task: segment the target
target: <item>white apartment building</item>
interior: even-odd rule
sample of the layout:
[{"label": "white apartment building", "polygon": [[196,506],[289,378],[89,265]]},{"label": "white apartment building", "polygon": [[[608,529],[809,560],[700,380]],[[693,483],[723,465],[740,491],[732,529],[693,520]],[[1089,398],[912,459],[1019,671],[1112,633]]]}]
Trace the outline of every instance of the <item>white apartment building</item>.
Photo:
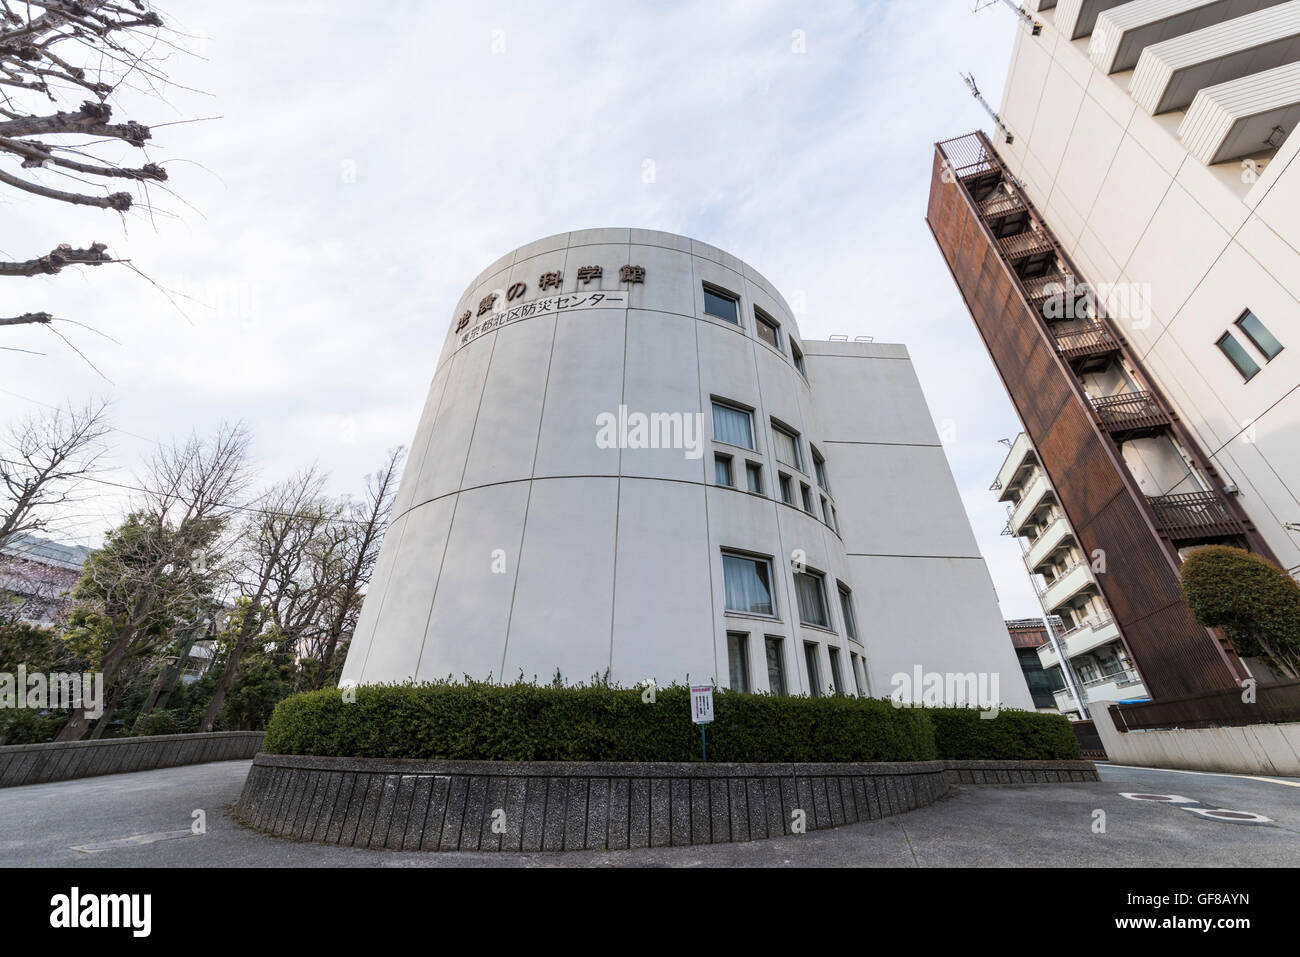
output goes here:
[{"label": "white apartment building", "polygon": [[742,691],[890,696],[898,674],[996,675],[1002,704],[1030,710],[1032,703],[993,589],[907,351],[902,345],[804,341],[788,303],[759,272],[722,250],[684,237],[648,230],[616,228],[563,233],[511,251],[472,282],[455,309],[343,675],[343,682],[375,683],[460,677],[584,681],[606,674],[627,688],[644,680],[710,682]]},{"label": "white apartment building", "polygon": [[[1089,701],[1141,701],[1150,698],[1093,572],[1098,560],[1085,552],[1062,509],[1055,490],[1026,434],[1020,434],[1014,442],[992,488],[1007,506],[1008,522],[1005,531],[1020,543],[1026,568],[1041,603],[1053,640],[1037,650],[1044,671],[1057,670],[1063,688],[1055,693],[1056,707],[1063,713],[1083,718]],[[1063,665],[1062,652],[1069,666]]]},{"label": "white apartment building", "polygon": [[[1124,459],[1145,494],[1155,499],[1197,493],[1211,481],[1236,498],[1282,566],[1300,575],[1300,347],[1300,312],[1300,136],[1293,135],[1300,118],[1300,0],[1026,0],[1039,27],[1022,26],[1016,41],[993,145],[1127,341],[1127,346],[1205,454],[1217,476],[1197,474],[1184,448],[1167,435],[1135,436],[1123,446]],[[1134,393],[1135,369],[1118,359],[1086,371],[1085,386],[1100,411],[1140,418],[1143,397]]]}]

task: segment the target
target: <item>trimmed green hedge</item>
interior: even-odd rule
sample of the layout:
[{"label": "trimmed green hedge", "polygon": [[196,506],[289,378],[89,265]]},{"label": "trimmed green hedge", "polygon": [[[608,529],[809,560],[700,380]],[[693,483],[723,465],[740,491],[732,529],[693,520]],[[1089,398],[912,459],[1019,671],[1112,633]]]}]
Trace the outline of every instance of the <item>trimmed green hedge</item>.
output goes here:
[{"label": "trimmed green hedge", "polygon": [[[641,691],[598,686],[562,688],[522,684],[510,685],[437,683],[359,687],[351,703],[336,689],[300,694],[279,702],[271,716],[264,745],[266,753],[346,757],[510,761],[692,762],[701,760],[699,728],[690,722],[689,690],[680,686],[657,690],[654,704],[643,703]],[[965,709],[897,708],[887,700],[840,697],[804,698],[719,692],[715,692],[715,722],[707,729],[710,761],[745,763],[921,761],[939,759],[1077,759],[1081,755],[1074,735],[1063,716],[1008,711],[989,721]]]}]

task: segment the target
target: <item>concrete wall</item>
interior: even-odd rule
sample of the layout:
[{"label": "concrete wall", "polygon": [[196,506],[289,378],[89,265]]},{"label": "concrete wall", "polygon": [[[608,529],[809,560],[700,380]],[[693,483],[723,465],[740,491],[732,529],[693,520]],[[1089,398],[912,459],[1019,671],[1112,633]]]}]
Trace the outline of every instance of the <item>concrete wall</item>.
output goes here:
[{"label": "concrete wall", "polygon": [[87,777],[220,761],[252,758],[261,748],[265,732],[225,732],[204,734],[153,736],[117,739],[4,746],[0,748],[0,787],[18,786]]},{"label": "concrete wall", "polygon": [[1117,729],[1109,710],[1112,702],[1097,702],[1090,707],[1096,728],[1102,739],[1108,759],[1115,764],[1219,772],[1300,777],[1300,723],[1254,725],[1204,729],[1155,730],[1122,732]]},{"label": "concrete wall", "polygon": [[[831,676],[830,649],[838,649],[846,693],[855,693],[854,659],[867,661],[872,695],[888,695],[890,675],[921,663],[928,671],[1000,672],[1004,705],[1032,707],[992,589],[906,351],[898,346],[803,343],[807,377],[794,364],[790,342],[801,342],[794,316],[777,291],[756,271],[725,252],[687,238],[645,230],[605,229],[562,234],[522,247],[483,272],[456,307],[375,573],[342,677],[364,683],[470,676],[548,680],[557,669],[571,682],[606,673],[622,684],[692,680],[730,685],[727,635],[747,636],[750,690],[770,691],[764,639],[781,638],[787,692],[810,692],[804,644],[815,646],[823,691]],[[596,418],[622,407],[632,413],[702,416],[704,455],[691,459],[683,449],[599,448]],[[739,550],[772,561],[775,615],[738,615],[725,610],[722,550]],[[796,557],[824,576],[831,628],[809,628],[798,621],[791,563]],[[739,449],[713,440],[712,399],[752,409],[756,450]],[[777,464],[770,423],[774,420],[799,433],[803,470]],[[705,314],[705,283],[739,297],[740,326]],[[839,582],[852,589],[860,640],[849,639],[838,596]],[[781,324],[780,350],[756,335],[756,308]],[[732,455],[737,488],[719,487],[714,478],[714,454]],[[517,283],[528,287],[503,314],[478,312],[486,296],[505,304]],[[820,491],[811,461],[814,446],[827,458],[830,492]],[[747,462],[763,467],[764,493],[745,491]],[[797,504],[781,503],[777,483],[781,471],[791,476]],[[620,282],[624,265],[645,267],[644,283]],[[562,287],[541,292],[539,278],[561,271]],[[578,279],[583,266],[600,266],[604,276],[586,284]],[[800,485],[811,487],[815,515],[800,507]],[[565,300],[526,318],[512,318],[558,296]],[[821,497],[838,512],[838,529],[822,515]]]},{"label": "concrete wall", "polygon": [[[1019,32],[1000,113],[1015,136],[1013,145],[997,134],[994,143],[1090,282],[1142,290],[1150,296],[1150,316],[1122,314],[1121,329],[1224,478],[1240,487],[1242,504],[1285,567],[1300,575],[1300,535],[1283,527],[1300,519],[1300,203],[1300,137],[1292,134],[1277,151],[1260,144],[1246,166],[1240,158],[1208,167],[1178,138],[1184,110],[1152,116],[1128,93],[1132,70],[1109,74],[1089,59],[1090,35],[1073,41],[1059,30],[1060,13],[1047,10],[1041,37]],[[1286,349],[1268,363],[1233,325],[1247,308],[1255,312]],[[1216,347],[1217,339],[1230,330],[1263,369],[1247,383]]]},{"label": "concrete wall", "polygon": [[1091,762],[945,762],[787,765],[428,762],[259,755],[234,812],[244,824],[281,837],[347,846],[414,851],[549,851],[678,846],[759,840],[791,833],[800,810],[808,832],[882,818],[932,804],[955,784],[1023,784],[1097,781]]}]

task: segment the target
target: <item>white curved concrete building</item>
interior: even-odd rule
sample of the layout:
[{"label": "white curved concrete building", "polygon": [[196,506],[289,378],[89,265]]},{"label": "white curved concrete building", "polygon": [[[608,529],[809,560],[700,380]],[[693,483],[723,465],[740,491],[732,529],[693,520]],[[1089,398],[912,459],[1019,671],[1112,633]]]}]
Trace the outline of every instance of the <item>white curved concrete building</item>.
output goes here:
[{"label": "white curved concrete building", "polygon": [[598,229],[551,236],[510,253],[479,275],[455,309],[342,680],[368,683],[460,676],[584,680],[607,672],[617,682],[693,680],[763,691],[889,695],[896,673],[995,673],[1005,705],[1032,708],[994,593],[910,361],[902,345],[802,341],[789,306],[761,275],[728,253],[680,236],[635,229]]}]

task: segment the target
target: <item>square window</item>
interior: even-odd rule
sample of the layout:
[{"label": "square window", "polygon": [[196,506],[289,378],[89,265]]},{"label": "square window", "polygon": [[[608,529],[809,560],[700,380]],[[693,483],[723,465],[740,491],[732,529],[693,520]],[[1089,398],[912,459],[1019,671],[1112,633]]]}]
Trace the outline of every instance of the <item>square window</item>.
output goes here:
[{"label": "square window", "polygon": [[780,329],[779,324],[764,312],[755,307],[756,329],[759,338],[779,351],[781,350]]},{"label": "square window", "polygon": [[794,574],[800,621],[806,625],[830,629],[830,625],[825,596],[824,581],[820,574],[806,572]]},{"label": "square window", "polygon": [[747,486],[749,492],[762,495],[764,491],[762,475],[762,466],[751,462],[746,465]]},{"label": "square window", "polygon": [[766,637],[765,642],[765,648],[769,687],[769,692],[778,695],[783,695],[787,693],[783,652],[784,643],[782,638],[776,637]]},{"label": "square window", "polygon": [[715,441],[754,450],[752,412],[715,401],[712,404],[714,435]]},{"label": "square window", "polygon": [[779,477],[780,492],[783,503],[792,506],[794,505],[793,487],[791,479],[789,476],[782,474]]},{"label": "square window", "polygon": [[1248,311],[1237,320],[1236,324],[1259,351],[1270,361],[1283,351],[1283,346],[1264,325],[1252,311]]},{"label": "square window", "polygon": [[772,617],[774,613],[771,584],[770,564],[767,560],[723,553],[725,605],[726,611]]},{"label": "square window", "polygon": [[743,692],[750,692],[748,653],[749,635],[741,633],[728,633],[728,642],[729,672],[731,690]]},{"label": "square window", "polygon": [[715,480],[717,485],[727,487],[734,487],[733,466],[732,460],[730,456],[725,456],[719,455],[715,457]]},{"label": "square window", "polygon": [[706,314],[740,326],[739,303],[735,295],[707,286],[703,287],[705,310]]},{"label": "square window", "polygon": [[797,434],[773,423],[772,429],[775,458],[781,463],[801,471],[803,470],[799,439]]},{"label": "square window", "polygon": [[1251,380],[1260,370],[1260,366],[1247,352],[1231,333],[1225,333],[1216,343],[1218,347],[1237,369],[1245,381]]}]

